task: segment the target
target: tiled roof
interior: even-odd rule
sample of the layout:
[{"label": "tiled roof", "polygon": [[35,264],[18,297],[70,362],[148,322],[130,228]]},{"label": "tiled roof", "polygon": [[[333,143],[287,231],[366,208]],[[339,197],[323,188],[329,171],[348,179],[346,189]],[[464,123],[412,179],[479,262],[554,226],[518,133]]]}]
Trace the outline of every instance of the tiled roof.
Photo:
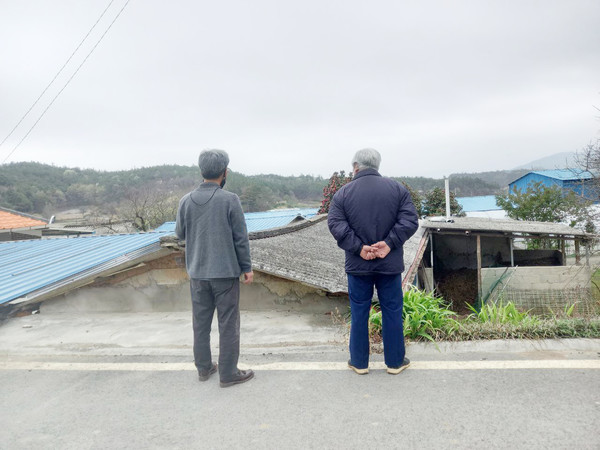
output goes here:
[{"label": "tiled roof", "polygon": [[[250,241],[251,252],[253,269],[284,278],[299,282],[333,293],[348,293],[345,269],[345,252],[338,247],[335,240],[329,231],[327,221],[323,220],[298,231]],[[405,266],[404,277],[413,264],[417,255],[421,241],[426,230],[421,228],[403,246]]]},{"label": "tiled roof", "polygon": [[345,256],[344,251],[338,247],[335,240],[330,233],[326,221],[322,221],[296,232],[276,236],[268,238],[250,241],[251,252],[253,269],[284,278],[296,281],[331,292],[347,292],[347,282],[344,266]]},{"label": "tiled roof", "polygon": [[0,211],[0,230],[20,229],[21,228],[38,227],[47,225],[47,221],[13,211],[2,208]]}]

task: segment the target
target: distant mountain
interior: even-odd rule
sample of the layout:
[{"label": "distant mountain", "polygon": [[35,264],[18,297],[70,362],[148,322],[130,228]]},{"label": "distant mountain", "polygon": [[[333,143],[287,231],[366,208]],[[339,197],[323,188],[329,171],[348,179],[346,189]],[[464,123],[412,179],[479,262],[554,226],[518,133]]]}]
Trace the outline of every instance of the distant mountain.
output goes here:
[{"label": "distant mountain", "polygon": [[575,167],[575,160],[576,152],[561,152],[539,159],[535,160],[523,165],[515,167],[514,169],[539,170],[545,170],[562,169]]}]

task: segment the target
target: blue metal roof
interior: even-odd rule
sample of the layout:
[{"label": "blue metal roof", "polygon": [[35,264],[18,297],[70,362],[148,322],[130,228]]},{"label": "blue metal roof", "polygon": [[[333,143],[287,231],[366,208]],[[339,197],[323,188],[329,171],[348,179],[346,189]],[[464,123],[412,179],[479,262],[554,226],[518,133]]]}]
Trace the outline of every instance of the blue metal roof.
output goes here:
[{"label": "blue metal roof", "polygon": [[584,171],[573,169],[558,169],[556,170],[533,171],[533,173],[544,176],[564,181],[574,181],[594,178],[593,174],[588,171]]},{"label": "blue metal roof", "polygon": [[153,230],[153,231],[158,232],[174,232],[176,223],[177,222],[173,221],[171,222],[166,222],[160,226]]},{"label": "blue metal roof", "polygon": [[106,267],[107,263],[121,264],[137,257],[160,250],[159,237],[171,234],[162,232],[132,234],[89,236],[84,237],[4,242],[0,243],[0,304],[19,298],[29,293],[98,267]]},{"label": "blue metal roof", "polygon": [[245,216],[248,232],[262,231],[287,225],[299,217],[306,219],[308,219],[316,215],[318,211],[317,207],[308,209],[294,209],[278,210],[250,213],[246,213]]},{"label": "blue metal roof", "polygon": [[[145,233],[90,236],[74,238],[60,238],[39,240],[0,242],[0,304],[6,303],[37,291],[36,296],[40,290],[50,291],[54,288],[99,273],[104,270],[160,250],[160,237],[174,232],[176,222],[166,222],[153,232]],[[317,208],[299,209],[280,210],[245,214],[248,231],[259,231],[286,225],[298,217],[309,218],[317,214]]]},{"label": "blue metal roof", "polygon": [[[319,208],[311,208],[297,209],[287,209],[248,213],[244,213],[248,232],[262,231],[287,225],[299,217],[306,219],[316,216]],[[174,232],[176,222],[166,222],[154,231],[169,231]]]},{"label": "blue metal roof", "polygon": [[501,207],[497,206],[495,196],[491,195],[489,196],[461,197],[456,198],[457,201],[461,206],[464,212],[483,211],[501,210]]},{"label": "blue metal roof", "polygon": [[562,181],[574,181],[585,180],[594,178],[594,175],[588,171],[583,171],[575,169],[557,169],[554,170],[531,171],[510,183],[508,185],[512,185],[518,181],[530,175],[531,174],[535,174]]}]

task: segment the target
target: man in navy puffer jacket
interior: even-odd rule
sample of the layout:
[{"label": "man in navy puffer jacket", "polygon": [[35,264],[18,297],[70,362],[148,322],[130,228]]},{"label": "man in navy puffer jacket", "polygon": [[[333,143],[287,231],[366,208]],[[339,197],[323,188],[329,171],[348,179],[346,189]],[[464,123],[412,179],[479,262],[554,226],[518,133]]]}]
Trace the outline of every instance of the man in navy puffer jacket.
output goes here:
[{"label": "man in navy puffer jacket", "polygon": [[398,374],[411,364],[405,356],[402,315],[403,299],[401,276],[404,269],[403,245],[418,229],[418,216],[407,189],[397,182],[381,176],[378,171],[381,159],[380,153],[373,149],[364,149],[357,152],[352,161],[354,176],[352,181],[341,188],[332,198],[328,218],[328,226],[337,243],[346,253],[345,269],[347,274],[351,311],[350,354],[349,367],[359,374],[368,374],[369,350],[368,321],[374,287],[377,291],[382,313],[382,332],[385,362],[389,374]]}]

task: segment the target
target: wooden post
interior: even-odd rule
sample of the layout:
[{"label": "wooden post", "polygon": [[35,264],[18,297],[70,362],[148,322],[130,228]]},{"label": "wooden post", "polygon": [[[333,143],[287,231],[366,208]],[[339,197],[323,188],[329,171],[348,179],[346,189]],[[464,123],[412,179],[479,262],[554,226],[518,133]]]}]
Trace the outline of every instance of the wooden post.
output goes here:
[{"label": "wooden post", "polygon": [[567,264],[566,257],[567,259],[566,250],[565,240],[561,239],[560,241],[562,257],[563,261],[563,266],[566,266]]},{"label": "wooden post", "polygon": [[576,265],[579,265],[581,261],[580,246],[580,241],[579,239],[575,239],[575,251]]},{"label": "wooden post", "polygon": [[433,270],[434,264],[434,258],[433,239],[433,233],[431,233],[430,236],[430,265]]},{"label": "wooden post", "polygon": [[481,238],[478,234],[476,239],[477,247],[477,269],[478,291],[478,298],[481,308],[482,296],[482,265],[481,242]]},{"label": "wooden post", "polygon": [[589,267],[590,265],[590,260],[589,255],[590,251],[589,247],[589,243],[587,240],[585,243],[585,248],[586,252],[585,257],[586,255],[586,266]]}]

